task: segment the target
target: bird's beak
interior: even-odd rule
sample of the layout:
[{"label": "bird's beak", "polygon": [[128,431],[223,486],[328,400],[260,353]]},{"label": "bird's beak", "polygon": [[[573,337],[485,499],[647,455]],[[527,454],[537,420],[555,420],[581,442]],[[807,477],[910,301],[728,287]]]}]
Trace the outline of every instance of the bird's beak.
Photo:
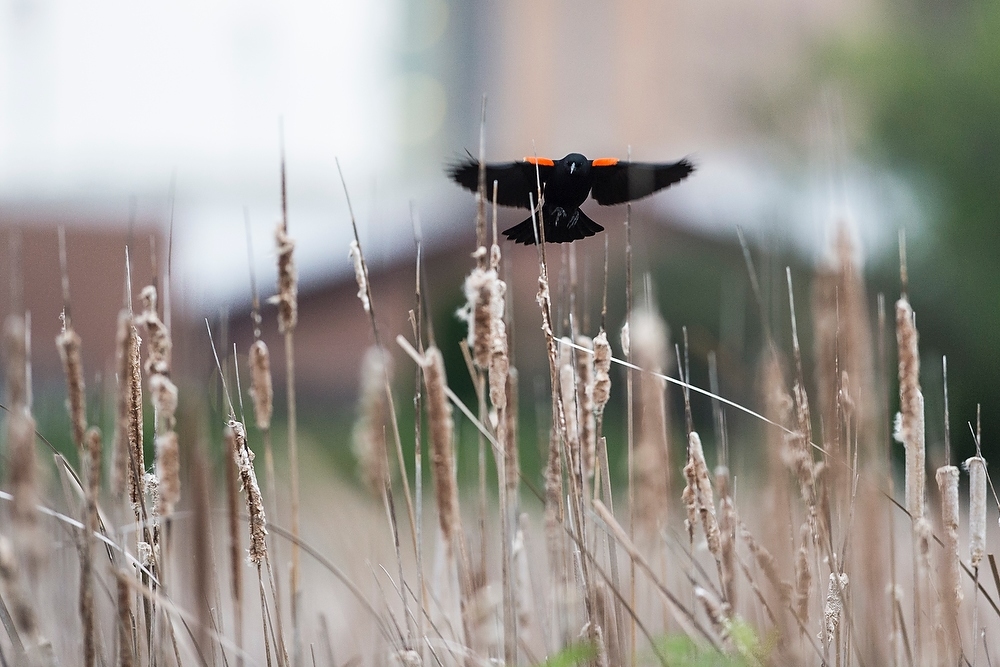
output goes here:
[{"label": "bird's beak", "polygon": [[575,163],[571,163],[569,169],[571,174],[575,173],[576,165]]}]

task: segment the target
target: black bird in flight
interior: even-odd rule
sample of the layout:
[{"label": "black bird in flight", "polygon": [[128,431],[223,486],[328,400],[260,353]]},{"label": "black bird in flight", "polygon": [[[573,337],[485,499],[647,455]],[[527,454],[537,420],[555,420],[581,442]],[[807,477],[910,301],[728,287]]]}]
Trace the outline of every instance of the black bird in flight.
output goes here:
[{"label": "black bird in flight", "polygon": [[[515,162],[487,163],[485,176],[487,201],[492,201],[495,181],[497,185],[497,201],[500,205],[531,209],[533,199],[537,206],[539,181],[543,195],[543,205],[540,212],[544,227],[544,241],[556,243],[570,242],[592,236],[604,229],[579,209],[590,195],[601,205],[607,206],[640,199],[686,178],[695,168],[686,158],[672,163],[651,163],[618,161],[615,157],[590,160],[578,153],[572,153],[559,160],[530,157]],[[471,157],[449,167],[448,172],[451,178],[464,188],[474,192],[478,189],[479,162]],[[531,246],[537,242],[531,217],[521,223],[503,231],[504,236],[516,242]]]}]

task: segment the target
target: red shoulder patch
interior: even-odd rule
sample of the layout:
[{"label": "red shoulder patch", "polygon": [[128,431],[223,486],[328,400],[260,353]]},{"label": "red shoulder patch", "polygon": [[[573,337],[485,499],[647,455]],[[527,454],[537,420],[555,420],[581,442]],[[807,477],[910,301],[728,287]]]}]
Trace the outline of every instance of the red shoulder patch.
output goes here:
[{"label": "red shoulder patch", "polygon": [[532,157],[525,157],[523,161],[533,165],[550,167],[554,166],[554,161],[548,158]]},{"label": "red shoulder patch", "polygon": [[619,163],[619,160],[616,158],[600,158],[592,160],[592,167],[602,167],[613,166]]}]

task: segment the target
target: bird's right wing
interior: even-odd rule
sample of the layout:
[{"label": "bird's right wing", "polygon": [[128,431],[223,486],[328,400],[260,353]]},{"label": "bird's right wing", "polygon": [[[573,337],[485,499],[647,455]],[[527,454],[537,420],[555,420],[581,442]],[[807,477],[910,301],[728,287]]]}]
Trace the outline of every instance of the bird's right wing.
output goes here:
[{"label": "bird's right wing", "polygon": [[[497,201],[500,205],[524,208],[531,208],[529,196],[538,201],[538,177],[544,183],[552,169],[552,160],[537,159],[538,176],[536,174],[536,166],[534,159],[522,161],[486,164],[486,183],[487,201],[492,202],[494,183],[497,183]],[[479,162],[470,158],[449,166],[447,171],[450,177],[461,186],[473,192],[478,191]]]},{"label": "bird's right wing", "polygon": [[687,158],[673,163],[647,163],[618,161],[613,159],[593,161],[593,182],[591,193],[594,199],[601,205],[613,205],[642,198],[671,185],[685,178],[694,170],[694,166]]}]

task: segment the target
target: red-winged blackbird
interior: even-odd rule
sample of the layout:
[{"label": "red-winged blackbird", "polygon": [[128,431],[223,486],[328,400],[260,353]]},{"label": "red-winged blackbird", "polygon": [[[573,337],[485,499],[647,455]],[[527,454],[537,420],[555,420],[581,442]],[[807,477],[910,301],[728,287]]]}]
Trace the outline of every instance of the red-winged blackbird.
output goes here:
[{"label": "red-winged blackbird", "polygon": [[[615,158],[588,159],[580,154],[572,153],[559,160],[529,157],[521,161],[486,164],[486,192],[488,200],[492,202],[494,182],[498,185],[497,204],[530,209],[534,199],[537,204],[539,180],[543,195],[541,219],[544,223],[544,241],[556,243],[568,242],[592,236],[604,229],[578,208],[591,196],[601,205],[612,205],[639,199],[682,180],[694,170],[694,165],[686,159],[671,163],[622,162]],[[478,191],[479,163],[471,157],[448,168],[450,177],[467,190]],[[531,217],[521,223],[503,231],[504,236],[516,242],[531,245],[537,242]]]}]

